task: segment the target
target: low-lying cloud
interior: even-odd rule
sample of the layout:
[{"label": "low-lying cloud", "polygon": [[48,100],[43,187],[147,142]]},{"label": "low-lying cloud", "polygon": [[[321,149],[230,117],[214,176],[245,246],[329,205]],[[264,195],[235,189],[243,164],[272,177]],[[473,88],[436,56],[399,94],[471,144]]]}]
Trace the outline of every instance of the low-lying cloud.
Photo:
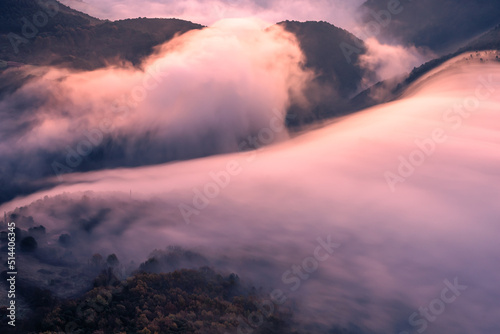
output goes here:
[{"label": "low-lying cloud", "polygon": [[[256,19],[222,20],[209,28],[189,32],[159,47],[156,53],[142,64],[142,70],[127,65],[88,72],[74,72],[64,69],[27,67],[26,72],[37,77],[0,102],[0,111],[8,121],[0,124],[0,132],[5,135],[0,144],[0,153],[14,164],[3,161],[4,175],[15,173],[22,179],[101,168],[144,165],[237,151],[246,138],[272,123],[283,124],[287,108],[292,103],[306,103],[302,93],[314,74],[303,69],[304,57],[294,36],[276,25],[268,29],[269,24]],[[287,137],[286,130],[276,134],[268,143]],[[19,164],[19,169],[13,172],[8,168]]]},{"label": "low-lying cloud", "polygon": [[[377,74],[377,81],[385,80],[404,75],[410,72],[414,68],[435,57],[432,52],[423,48],[410,47],[406,47],[398,45],[381,44],[376,38],[372,37],[365,41],[367,52],[360,56],[360,65],[364,68]],[[364,85],[367,86],[374,83],[365,80]]]},{"label": "low-lying cloud", "polygon": [[[447,63],[430,76],[415,84],[402,99],[367,110],[296,138],[261,150],[155,166],[68,175],[64,185],[0,207],[0,211],[29,204],[44,196],[50,196],[24,209],[22,214],[32,216],[36,223],[77,235],[82,228],[75,219],[91,223],[105,208],[107,213],[84,234],[89,248],[116,252],[120,258],[141,257],[154,248],[162,249],[173,244],[201,253],[213,265],[236,273],[268,291],[280,289],[295,302],[297,314],[317,332],[326,332],[336,326],[368,333],[412,333],[419,330],[429,333],[498,333],[500,291],[496,283],[500,278],[497,262],[500,211],[496,202],[499,195],[500,138],[499,117],[500,66],[493,60],[486,64],[460,58],[460,62]],[[341,245],[311,273],[302,272],[289,276],[286,271],[314,254],[319,239]],[[442,301],[443,290],[451,285],[460,286],[452,305]],[[186,223],[179,208],[183,204],[199,211]],[[73,202],[54,197],[64,192],[72,194]],[[292,290],[292,277],[301,283],[299,288]],[[92,199],[79,199],[86,190]]]}]

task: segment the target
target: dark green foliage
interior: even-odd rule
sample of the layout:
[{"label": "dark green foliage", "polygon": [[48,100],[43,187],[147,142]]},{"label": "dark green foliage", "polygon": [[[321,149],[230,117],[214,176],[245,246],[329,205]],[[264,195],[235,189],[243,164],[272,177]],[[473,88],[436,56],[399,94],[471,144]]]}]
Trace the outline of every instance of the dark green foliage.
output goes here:
[{"label": "dark green foliage", "polygon": [[[223,333],[227,332],[235,333],[241,321],[257,310],[256,304],[259,300],[258,296],[239,295],[231,297],[240,287],[238,278],[234,274],[224,277],[207,268],[196,270],[181,270],[166,274],[140,273],[123,282],[118,281],[109,269],[97,278],[95,288],[79,299],[65,302],[52,309],[38,326],[38,331],[59,332],[70,326],[75,330],[80,329],[82,333],[93,333],[98,330],[105,333]],[[290,315],[287,313],[276,312],[261,325],[253,333],[296,333],[287,325]]]},{"label": "dark green foliage", "polygon": [[21,251],[27,252],[31,252],[36,250],[38,246],[38,244],[34,238],[30,236],[29,236],[22,239],[20,245]]},{"label": "dark green foliage", "polygon": [[61,246],[66,247],[70,247],[72,242],[71,237],[69,234],[63,234],[59,236],[58,241]]},{"label": "dark green foliage", "polygon": [[[331,84],[339,92],[341,96],[347,96],[355,91],[359,88],[359,84],[364,75],[364,70],[357,64],[359,56],[365,52],[364,43],[346,30],[337,27],[327,22],[318,22],[312,21],[306,22],[286,21],[278,24],[284,27],[287,31],[291,32],[296,36],[307,59],[306,63],[306,67],[316,70],[319,75],[318,80],[323,84]],[[362,46],[359,54],[353,53],[350,65],[340,47],[343,42],[356,47]]]},{"label": "dark green foliage", "polygon": [[0,60],[13,61],[37,65],[56,65],[79,69],[90,70],[103,67],[109,64],[115,64],[120,65],[124,62],[129,62],[135,65],[139,64],[142,59],[152,53],[155,46],[171,39],[177,34],[181,34],[193,29],[201,29],[201,25],[177,19],[152,19],[140,18],[112,22],[105,20],[99,20],[69,8],[59,3],[59,11],[53,17],[49,17],[46,25],[39,27],[36,36],[27,38],[27,43],[22,43],[18,45],[19,52],[15,52],[8,37],[9,33],[14,33],[20,37],[25,38],[22,32],[23,23],[22,19],[26,18],[33,23],[33,14],[45,10],[34,0],[3,0],[0,4]]},{"label": "dark green foliage", "polygon": [[43,7],[44,2],[48,4],[54,1],[43,0],[39,1],[33,0],[2,0],[0,3],[0,33],[4,33],[7,34],[11,32],[20,34],[22,24],[21,19],[25,18],[32,22],[35,14],[41,11],[46,13],[50,18],[47,23],[43,28],[44,31],[54,31],[58,25],[70,27],[93,24],[99,22],[99,20],[83,13],[77,12],[58,2],[58,13],[51,18],[47,13],[52,8]]},{"label": "dark green foliage", "polygon": [[103,264],[103,259],[101,254],[97,253],[93,255],[90,261],[90,263],[92,266],[99,267]]},{"label": "dark green foliage", "polygon": [[[195,29],[202,29],[202,25],[176,19],[149,19],[143,18],[122,20],[113,22],[95,19],[60,4],[60,11],[54,17],[50,17],[47,25],[39,28],[36,36],[18,45],[19,52],[15,52],[7,36],[12,32],[22,37],[22,17],[29,17],[41,9],[34,0],[8,0],[8,9],[5,14],[9,19],[0,30],[0,60],[13,61],[36,65],[51,65],[86,70],[92,70],[110,65],[125,66],[129,63],[139,67],[142,60],[153,53],[155,47],[171,39],[176,35]],[[344,114],[349,108],[349,98],[359,87],[362,78],[367,74],[357,63],[359,55],[365,52],[364,43],[348,32],[325,22],[303,22],[288,21],[278,24],[297,36],[306,57],[305,67],[319,74],[306,94],[311,105],[307,106],[293,105],[289,111],[288,123],[291,127],[338,115]],[[6,78],[4,88],[0,83],[0,95],[10,93],[26,82],[29,78],[9,73],[12,78]],[[342,42],[357,46],[359,53],[353,55],[349,64],[340,47]]]},{"label": "dark green foliage", "polygon": [[180,247],[173,246],[169,246],[165,251],[161,250],[155,250],[149,255],[149,259],[139,266],[139,271],[142,272],[155,273],[170,272],[181,268],[186,269],[203,267],[209,265],[209,261],[200,254],[189,250],[185,250]]},{"label": "dark green foliage", "polygon": [[[372,75],[359,65],[359,57],[367,51],[363,42],[350,33],[327,22],[307,22],[285,21],[278,24],[296,36],[298,40],[306,58],[305,68],[313,70],[317,75],[313,84],[305,93],[311,105],[304,107],[293,104],[289,111],[288,126],[297,126],[317,120],[342,115],[351,110],[349,99],[360,87],[363,77]],[[354,52],[348,61],[341,48],[342,42],[356,49],[359,53]],[[312,112],[307,111],[312,109]]]},{"label": "dark green foliage", "polygon": [[114,267],[118,265],[119,263],[119,261],[116,255],[114,254],[110,254],[107,258],[106,262],[109,266]]},{"label": "dark green foliage", "polygon": [[46,230],[44,226],[40,225],[41,226],[32,227],[28,229],[28,231],[30,234],[37,235],[44,235],[46,234]]}]

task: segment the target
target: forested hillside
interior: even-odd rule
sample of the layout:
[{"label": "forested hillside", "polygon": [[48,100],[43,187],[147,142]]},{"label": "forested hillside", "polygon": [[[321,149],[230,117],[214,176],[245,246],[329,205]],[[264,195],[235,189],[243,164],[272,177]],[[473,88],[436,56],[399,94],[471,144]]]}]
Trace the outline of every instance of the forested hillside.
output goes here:
[{"label": "forested hillside", "polygon": [[146,56],[152,53],[154,47],[171,39],[177,34],[181,34],[193,29],[201,29],[201,25],[178,19],[149,19],[143,18],[123,20],[114,22],[95,19],[85,14],[73,10],[57,2],[46,2],[57,5],[44,6],[44,2],[32,0],[6,0],[0,6],[0,60],[11,61],[36,65],[55,65],[87,70],[99,68],[110,64],[128,61],[136,65]]}]

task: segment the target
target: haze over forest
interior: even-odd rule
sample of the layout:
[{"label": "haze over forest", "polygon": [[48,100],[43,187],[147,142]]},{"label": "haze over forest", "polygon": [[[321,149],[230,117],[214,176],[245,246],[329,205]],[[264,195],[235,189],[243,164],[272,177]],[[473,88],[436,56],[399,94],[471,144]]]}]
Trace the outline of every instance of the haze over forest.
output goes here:
[{"label": "haze over forest", "polygon": [[500,178],[500,4],[493,0],[367,0],[236,0],[144,0],[3,0],[0,4],[0,193],[2,263],[0,305],[2,333],[328,333],[332,334],[413,333],[490,334],[500,332],[498,247]]}]

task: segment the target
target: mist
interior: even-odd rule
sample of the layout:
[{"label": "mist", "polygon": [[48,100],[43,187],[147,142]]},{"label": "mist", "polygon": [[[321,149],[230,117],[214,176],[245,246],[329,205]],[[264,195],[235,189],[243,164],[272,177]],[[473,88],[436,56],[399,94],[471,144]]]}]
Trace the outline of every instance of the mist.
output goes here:
[{"label": "mist", "polygon": [[[65,175],[64,182],[51,189],[14,200],[1,206],[0,211],[17,210],[57,233],[67,233],[93,251],[114,252],[122,259],[143,261],[152,250],[174,245],[200,253],[214,268],[234,272],[267,291],[281,290],[303,326],[317,332],[339,327],[366,333],[490,333],[500,331],[498,299],[500,295],[498,261],[499,208],[496,203],[500,190],[500,132],[498,111],[500,107],[500,67],[493,52],[484,52],[481,63],[464,55],[451,60],[413,84],[400,99],[325,124],[320,128],[254,151],[227,154],[161,165]],[[256,133],[257,141],[282,134],[280,127],[264,116]],[[311,268],[306,260],[318,254],[324,259]],[[289,272],[294,264],[306,268],[299,275]],[[199,120],[191,118],[186,122],[195,129]],[[442,292],[446,289],[457,292],[452,299]],[[429,317],[418,311],[420,307],[432,310]],[[286,93],[279,101],[286,101]]]},{"label": "mist", "polygon": [[174,17],[210,26],[221,19],[240,19],[255,18],[273,23],[281,22],[286,20],[305,21],[325,21],[349,31],[365,42],[368,53],[363,55],[360,65],[368,71],[377,73],[376,79],[366,77],[360,90],[366,89],[379,81],[386,80],[396,76],[403,76],[414,68],[435,57],[435,53],[425,45],[414,46],[414,41],[391,38],[392,30],[398,30],[401,23],[402,16],[406,18],[416,5],[409,1],[386,1],[375,4],[360,0],[353,1],[341,0],[317,0],[311,1],[295,0],[291,1],[277,0],[258,1],[254,0],[239,0],[235,1],[221,0],[212,0],[208,1],[194,0],[175,2],[167,0],[139,2],[119,0],[101,1],[89,1],[67,0],[62,2],[81,11],[103,19],[119,20],[134,17],[161,17],[165,18]]},{"label": "mist", "polygon": [[[60,68],[27,66],[22,70],[33,79],[0,102],[0,112],[7,119],[0,126],[3,136],[0,146],[0,152],[6,158],[0,165],[4,176],[18,174],[17,180],[32,181],[57,174],[60,182],[66,173],[117,167],[148,165],[255,148],[255,144],[240,145],[242,141],[270,124],[283,124],[287,108],[290,104],[307,105],[303,92],[315,74],[303,68],[304,57],[294,36],[281,28],[256,19],[230,19],[220,21],[208,28],[184,34],[157,48],[155,53],[143,62],[139,69],[129,64],[111,65],[104,69],[88,72],[78,72]],[[27,185],[11,185],[12,179],[5,178],[7,198]],[[288,137],[287,131],[274,134],[265,145]]]},{"label": "mist", "polygon": [[371,72],[376,73],[376,77],[372,78],[364,77],[363,84],[366,88],[377,82],[407,75],[413,69],[436,57],[433,52],[424,48],[417,48],[414,46],[406,47],[399,45],[382,44],[375,37],[370,37],[365,42],[367,52],[360,56],[359,62],[361,67]]}]

